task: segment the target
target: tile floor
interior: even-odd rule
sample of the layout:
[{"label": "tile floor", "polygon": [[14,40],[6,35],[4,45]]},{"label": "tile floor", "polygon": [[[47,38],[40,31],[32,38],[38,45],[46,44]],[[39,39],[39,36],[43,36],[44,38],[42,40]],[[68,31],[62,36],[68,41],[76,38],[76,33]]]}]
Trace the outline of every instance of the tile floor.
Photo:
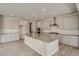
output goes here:
[{"label": "tile floor", "polygon": [[[13,42],[2,44],[0,44],[0,56],[42,56],[40,54],[36,52],[32,49],[23,43],[23,40],[18,40],[20,41]],[[58,47],[60,47],[59,51],[54,54],[53,56],[79,56],[79,49],[71,47],[65,45],[61,45]]]}]

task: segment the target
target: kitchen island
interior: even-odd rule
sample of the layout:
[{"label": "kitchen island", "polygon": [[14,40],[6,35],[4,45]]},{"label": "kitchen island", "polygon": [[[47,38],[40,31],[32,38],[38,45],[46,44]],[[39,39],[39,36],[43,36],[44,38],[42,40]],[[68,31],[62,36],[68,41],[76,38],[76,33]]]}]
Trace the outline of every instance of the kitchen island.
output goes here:
[{"label": "kitchen island", "polygon": [[30,35],[28,34],[25,35],[24,43],[33,49],[41,55],[46,56],[51,56],[52,55],[59,50],[58,43],[58,35],[56,34],[42,33],[40,34],[34,33]]}]

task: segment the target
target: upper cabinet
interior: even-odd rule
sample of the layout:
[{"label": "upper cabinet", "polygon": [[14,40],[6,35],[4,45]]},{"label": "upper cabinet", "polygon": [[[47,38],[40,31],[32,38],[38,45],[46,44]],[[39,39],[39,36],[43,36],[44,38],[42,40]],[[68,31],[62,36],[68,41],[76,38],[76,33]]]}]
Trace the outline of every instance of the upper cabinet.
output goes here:
[{"label": "upper cabinet", "polygon": [[62,30],[78,30],[78,15],[73,15],[75,16],[71,16],[61,17],[61,19],[59,19],[61,22],[61,26],[60,26]]},{"label": "upper cabinet", "polygon": [[3,28],[6,29],[18,29],[18,25],[19,23],[17,18],[12,18],[4,17],[3,22],[4,20],[4,24]]},{"label": "upper cabinet", "polygon": [[79,11],[79,3],[76,3],[77,10]]},{"label": "upper cabinet", "polygon": [[3,33],[15,33],[19,31],[19,19],[18,18],[6,17],[2,17],[4,18],[0,19],[0,32]]},{"label": "upper cabinet", "polygon": [[3,27],[3,17],[4,16],[0,15],[0,33],[2,31]]},{"label": "upper cabinet", "polygon": [[27,20],[20,20],[19,23],[20,25],[25,26],[27,25]]},{"label": "upper cabinet", "polygon": [[50,28],[50,24],[53,24],[52,20],[54,19],[50,18],[48,19],[42,20],[42,26],[43,30],[50,30],[51,26]]}]

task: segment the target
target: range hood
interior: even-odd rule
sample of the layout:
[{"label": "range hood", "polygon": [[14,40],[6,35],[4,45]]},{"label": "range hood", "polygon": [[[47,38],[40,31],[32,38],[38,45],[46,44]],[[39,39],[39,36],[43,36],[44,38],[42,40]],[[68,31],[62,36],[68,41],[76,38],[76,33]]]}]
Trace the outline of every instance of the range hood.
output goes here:
[{"label": "range hood", "polygon": [[54,26],[58,26],[60,25],[56,24],[56,17],[53,17],[54,24],[52,25]]},{"label": "range hood", "polygon": [[50,26],[54,26],[58,27],[59,26],[56,22],[56,17],[53,17],[53,22],[55,23],[51,24],[50,25]]}]

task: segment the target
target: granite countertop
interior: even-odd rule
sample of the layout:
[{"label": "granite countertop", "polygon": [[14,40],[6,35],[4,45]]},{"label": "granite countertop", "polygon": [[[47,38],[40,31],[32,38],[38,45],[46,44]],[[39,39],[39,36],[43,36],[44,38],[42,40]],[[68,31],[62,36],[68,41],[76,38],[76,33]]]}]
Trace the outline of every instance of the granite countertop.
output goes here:
[{"label": "granite countertop", "polygon": [[25,35],[36,39],[38,39],[46,42],[50,42],[56,40],[57,40],[58,36],[58,34],[54,34],[46,33],[41,33],[40,35],[36,33],[32,33],[34,34],[29,35],[31,34],[27,34]]},{"label": "granite countertop", "polygon": [[60,34],[58,35],[68,36],[79,37],[79,35],[67,34]]},{"label": "granite countertop", "polygon": [[59,33],[49,32],[52,34],[56,34],[64,36],[72,36],[79,37],[79,35],[77,34],[63,34],[65,33],[61,34]]}]

